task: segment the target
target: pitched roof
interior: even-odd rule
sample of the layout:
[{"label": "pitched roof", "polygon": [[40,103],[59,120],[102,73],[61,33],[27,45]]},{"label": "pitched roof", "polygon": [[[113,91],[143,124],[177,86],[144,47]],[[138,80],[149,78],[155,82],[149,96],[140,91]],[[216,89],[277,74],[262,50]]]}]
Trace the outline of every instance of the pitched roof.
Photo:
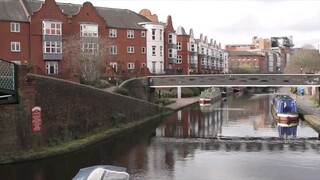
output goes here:
[{"label": "pitched roof", "polygon": [[13,21],[24,22],[28,22],[29,20],[24,10],[22,5],[19,0],[0,0],[0,19],[3,20]]},{"label": "pitched roof", "polygon": [[[111,8],[103,7],[95,7],[97,11],[97,12],[105,21],[107,27],[115,28],[136,29],[145,29],[137,23],[141,22],[152,22],[152,21],[145,17],[141,15],[130,10],[124,9]],[[78,4],[62,3],[57,2],[58,5],[62,12],[67,15],[73,15],[77,14],[82,6],[82,5]],[[26,0],[27,8],[28,9],[30,13],[37,11],[42,6],[40,5],[44,3],[44,1],[31,0]],[[4,1],[5,0],[0,0],[0,1]]]},{"label": "pitched roof", "polygon": [[130,10],[125,9],[121,9],[102,7],[96,7],[98,15],[99,14],[105,20],[107,27],[117,28],[136,29],[145,29],[137,23],[141,22],[152,22],[152,21],[145,17]]},{"label": "pitched roof", "polygon": [[178,34],[176,35],[188,35],[185,30],[182,26],[179,26],[177,29],[176,33]]},{"label": "pitched roof", "polygon": [[44,5],[44,2],[42,1],[35,1],[25,0],[24,3],[29,13],[32,14],[32,13],[38,11],[41,7],[43,3]]}]

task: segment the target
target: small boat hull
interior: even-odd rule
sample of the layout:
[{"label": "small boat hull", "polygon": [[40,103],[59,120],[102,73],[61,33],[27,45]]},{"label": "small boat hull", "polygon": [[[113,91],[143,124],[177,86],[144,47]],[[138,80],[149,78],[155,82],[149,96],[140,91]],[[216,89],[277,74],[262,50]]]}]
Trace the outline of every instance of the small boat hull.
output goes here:
[{"label": "small boat hull", "polygon": [[294,127],[299,125],[299,115],[297,111],[296,104],[296,103],[291,97],[287,96],[282,96],[276,95],[273,99],[271,103],[271,113],[274,119],[279,127]]},{"label": "small boat hull", "polygon": [[199,103],[200,106],[207,106],[211,105],[212,101],[212,99],[204,98],[200,98]]}]

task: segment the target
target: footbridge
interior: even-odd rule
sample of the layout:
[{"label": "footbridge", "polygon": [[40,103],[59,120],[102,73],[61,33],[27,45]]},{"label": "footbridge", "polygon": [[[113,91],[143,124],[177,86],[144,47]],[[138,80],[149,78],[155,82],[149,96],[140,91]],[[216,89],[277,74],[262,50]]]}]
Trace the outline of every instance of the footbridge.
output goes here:
[{"label": "footbridge", "polygon": [[181,87],[299,87],[303,86],[308,87],[320,87],[320,74],[212,74],[208,75],[182,75],[150,76],[148,77],[149,87],[152,88],[171,88],[175,87],[178,88],[178,98],[182,97],[181,96]]},{"label": "footbridge", "polygon": [[17,79],[17,65],[14,63],[3,60],[0,59],[0,104],[7,104],[16,103],[18,102]]}]

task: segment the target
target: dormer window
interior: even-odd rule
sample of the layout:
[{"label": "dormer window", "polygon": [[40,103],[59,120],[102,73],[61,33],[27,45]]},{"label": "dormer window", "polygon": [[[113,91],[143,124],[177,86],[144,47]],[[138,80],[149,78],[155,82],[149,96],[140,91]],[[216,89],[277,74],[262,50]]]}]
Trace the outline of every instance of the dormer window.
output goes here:
[{"label": "dormer window", "polygon": [[98,25],[94,24],[82,24],[81,23],[80,28],[81,37],[98,37]]},{"label": "dormer window", "polygon": [[62,34],[62,24],[61,22],[53,21],[43,21],[43,35],[57,35],[61,36]]}]

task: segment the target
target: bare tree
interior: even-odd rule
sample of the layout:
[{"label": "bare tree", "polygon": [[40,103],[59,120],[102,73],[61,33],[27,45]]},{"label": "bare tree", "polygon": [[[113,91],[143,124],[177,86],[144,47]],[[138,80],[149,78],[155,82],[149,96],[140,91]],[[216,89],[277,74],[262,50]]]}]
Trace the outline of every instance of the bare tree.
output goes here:
[{"label": "bare tree", "polygon": [[320,70],[320,56],[318,51],[314,49],[306,49],[302,48],[302,49],[297,50],[294,54],[291,59],[288,63],[286,69],[285,67],[285,72],[288,73],[299,73],[297,74],[304,73],[315,73],[315,72]]},{"label": "bare tree", "polygon": [[98,80],[102,72],[105,68],[109,54],[109,50],[106,39],[102,37],[81,37],[78,35],[72,35],[68,37],[64,42],[63,49],[63,53],[66,58],[70,60],[70,65],[73,72],[80,75],[83,79],[87,81],[91,81]]}]

